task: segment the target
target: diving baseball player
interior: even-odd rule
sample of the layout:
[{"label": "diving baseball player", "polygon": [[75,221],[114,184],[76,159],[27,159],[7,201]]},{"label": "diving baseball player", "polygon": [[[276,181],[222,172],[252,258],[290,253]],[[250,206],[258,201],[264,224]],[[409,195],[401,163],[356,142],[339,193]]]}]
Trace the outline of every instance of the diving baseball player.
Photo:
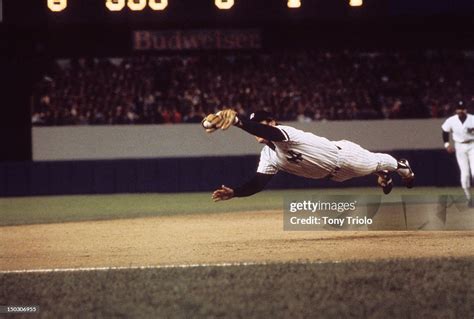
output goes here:
[{"label": "diving baseball player", "polygon": [[[471,195],[470,190],[472,176],[474,176],[474,116],[467,113],[467,108],[464,101],[458,101],[455,112],[456,114],[448,118],[442,125],[442,135],[445,149],[450,153],[455,152],[458,165],[460,169],[460,176],[461,184],[470,207],[474,206]],[[452,138],[454,142],[454,148],[449,141],[449,134],[452,133]]]},{"label": "diving baseball player", "polygon": [[227,200],[232,198],[249,196],[261,191],[276,173],[281,170],[296,175],[316,179],[328,179],[341,182],[352,178],[373,174],[378,175],[378,183],[386,194],[390,193],[393,186],[390,172],[396,171],[402,178],[405,184],[409,188],[413,187],[414,174],[407,160],[402,159],[398,161],[390,155],[381,153],[373,153],[352,142],[346,140],[334,141],[291,127],[277,124],[271,114],[265,111],[259,111],[252,113],[248,119],[238,117],[235,111],[227,109],[214,114],[210,114],[201,122],[207,132],[212,132],[220,128],[224,130],[234,125],[255,136],[258,142],[266,145],[261,152],[260,159],[256,174],[251,180],[236,188],[231,188],[224,185],[213,192],[212,197],[214,201]]}]

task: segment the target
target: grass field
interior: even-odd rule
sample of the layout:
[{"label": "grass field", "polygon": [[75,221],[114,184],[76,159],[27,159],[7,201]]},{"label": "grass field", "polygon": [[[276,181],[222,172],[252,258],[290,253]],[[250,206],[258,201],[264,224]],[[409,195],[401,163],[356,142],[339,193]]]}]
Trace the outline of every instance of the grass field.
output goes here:
[{"label": "grass field", "polygon": [[[101,220],[182,214],[209,213],[219,213],[245,211],[274,210],[283,209],[283,198],[319,194],[337,195],[342,194],[348,195],[353,194],[382,195],[379,188],[366,188],[324,189],[265,191],[250,197],[233,199],[229,201],[214,203],[210,197],[210,193],[149,194],[86,195],[61,196],[21,197],[0,198],[0,226],[11,225],[94,220]],[[410,190],[399,188],[393,191],[389,196],[383,196],[384,201],[399,200],[399,194],[422,195],[453,194],[457,196],[462,196],[461,188],[417,188]]]},{"label": "grass field", "polygon": [[[402,261],[306,264],[295,263],[243,266],[129,270],[89,271],[62,273],[12,274],[0,274],[0,278],[8,304],[40,305],[40,312],[36,315],[45,318],[167,318],[472,318],[474,311],[473,305],[474,283],[472,272],[473,259],[445,260],[403,260]],[[24,318],[37,317],[30,314]]]},{"label": "grass field", "polygon": [[[216,203],[212,202],[209,193],[163,194],[134,194],[0,198],[0,263],[21,265],[0,272],[0,305],[38,305],[40,310],[37,314],[2,314],[7,318],[302,318],[474,318],[474,232],[467,230],[459,232],[372,232],[362,231],[294,232],[282,231],[282,213],[284,197],[304,197],[323,193],[329,195],[352,194],[381,195],[380,189],[346,189],[266,191],[251,197]],[[395,189],[392,195],[382,197],[387,202],[397,202],[403,194],[430,196],[446,194],[461,195],[460,188],[417,188],[412,190]]]}]

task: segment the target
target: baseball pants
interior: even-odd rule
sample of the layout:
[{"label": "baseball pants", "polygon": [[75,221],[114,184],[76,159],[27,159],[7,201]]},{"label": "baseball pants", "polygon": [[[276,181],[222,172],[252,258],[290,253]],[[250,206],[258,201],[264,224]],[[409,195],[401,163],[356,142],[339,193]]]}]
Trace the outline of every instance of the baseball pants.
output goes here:
[{"label": "baseball pants", "polygon": [[359,145],[350,141],[342,140],[334,143],[340,148],[340,156],[338,160],[338,167],[340,168],[332,178],[332,180],[341,182],[356,177],[360,177],[372,174],[382,170],[394,171],[397,170],[398,164],[397,160],[389,154],[381,153],[373,153],[363,148]]},{"label": "baseball pants", "polygon": [[471,177],[474,176],[474,142],[472,143],[456,143],[455,145],[456,157],[460,171],[460,177],[461,185],[465,193],[467,198],[469,199],[471,198],[470,191],[471,181]]}]

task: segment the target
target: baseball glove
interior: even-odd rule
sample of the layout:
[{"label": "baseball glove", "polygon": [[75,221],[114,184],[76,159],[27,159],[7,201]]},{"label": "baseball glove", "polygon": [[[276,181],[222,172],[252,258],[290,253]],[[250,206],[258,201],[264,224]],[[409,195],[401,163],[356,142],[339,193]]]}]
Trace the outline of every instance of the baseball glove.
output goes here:
[{"label": "baseball glove", "polygon": [[206,130],[206,132],[210,133],[220,128],[220,129],[224,130],[228,129],[231,125],[235,123],[237,114],[237,112],[231,109],[226,109],[214,114],[210,114],[206,116],[203,120],[201,124]]},{"label": "baseball glove", "polygon": [[205,128],[206,132],[210,133],[215,131],[218,127],[216,126],[223,120],[217,115],[212,113],[208,115],[202,120],[201,125]]}]

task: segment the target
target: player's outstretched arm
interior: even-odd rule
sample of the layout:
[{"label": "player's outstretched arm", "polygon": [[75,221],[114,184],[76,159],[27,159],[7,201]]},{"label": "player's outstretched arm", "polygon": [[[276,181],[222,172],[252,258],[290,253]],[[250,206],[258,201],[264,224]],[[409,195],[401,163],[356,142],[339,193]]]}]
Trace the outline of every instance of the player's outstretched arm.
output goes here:
[{"label": "player's outstretched arm", "polygon": [[263,124],[238,117],[236,112],[231,109],[226,109],[214,114],[208,114],[203,120],[201,124],[205,128],[206,132],[211,133],[219,129],[224,130],[228,129],[232,125],[237,126],[249,133],[267,140],[277,142],[286,140],[285,135],[277,128],[273,126]]},{"label": "player's outstretched arm", "polygon": [[212,198],[215,202],[223,200],[228,200],[234,197],[245,197],[250,196],[263,190],[268,183],[274,175],[270,174],[256,173],[256,175],[250,180],[241,186],[234,189],[228,187],[223,185],[218,189],[213,192]]},{"label": "player's outstretched arm", "polygon": [[286,140],[285,135],[277,128],[273,126],[263,124],[256,122],[243,119],[236,123],[236,125],[247,132],[251,134],[265,139],[271,141],[277,142]]}]

